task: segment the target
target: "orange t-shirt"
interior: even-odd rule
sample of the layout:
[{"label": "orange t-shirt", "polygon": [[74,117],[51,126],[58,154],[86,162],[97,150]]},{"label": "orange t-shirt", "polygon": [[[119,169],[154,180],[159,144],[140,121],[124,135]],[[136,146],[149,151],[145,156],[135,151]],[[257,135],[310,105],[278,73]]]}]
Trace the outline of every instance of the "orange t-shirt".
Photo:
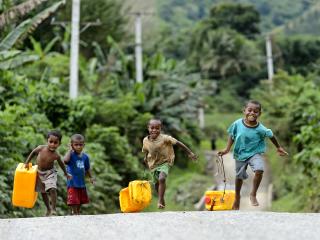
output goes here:
[{"label": "orange t-shirt", "polygon": [[151,170],[160,165],[167,162],[171,166],[173,165],[175,156],[173,146],[177,143],[176,139],[168,135],[162,134],[160,134],[157,138],[153,140],[148,138],[148,136],[143,139],[143,145],[142,152],[146,153],[148,166]]}]

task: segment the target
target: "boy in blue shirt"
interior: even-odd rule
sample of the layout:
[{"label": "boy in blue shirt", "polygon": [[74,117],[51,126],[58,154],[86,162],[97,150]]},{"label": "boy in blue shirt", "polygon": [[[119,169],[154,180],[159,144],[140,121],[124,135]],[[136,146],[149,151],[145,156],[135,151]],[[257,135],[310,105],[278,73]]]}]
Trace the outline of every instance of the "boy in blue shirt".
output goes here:
[{"label": "boy in blue shirt", "polygon": [[85,182],[85,175],[88,175],[92,184],[94,184],[94,180],[92,176],[90,168],[90,164],[88,155],[82,152],[85,145],[85,140],[83,136],[79,134],[75,134],[71,137],[70,150],[66,154],[64,158],[64,162],[67,166],[67,172],[72,175],[72,179],[68,179],[67,184],[67,203],[71,208],[73,215],[80,215],[80,209],[81,205],[89,203],[89,199],[87,193]]},{"label": "boy in blue shirt", "polygon": [[261,104],[257,101],[251,100],[247,102],[243,111],[245,118],[236,120],[228,129],[229,136],[227,146],[224,150],[218,152],[218,154],[222,156],[230,151],[232,145],[234,144],[233,154],[236,161],[236,169],[235,192],[235,200],[233,204],[233,210],[239,210],[240,204],[240,193],[243,181],[243,180],[248,178],[246,171],[248,164],[255,174],[253,181],[253,187],[250,196],[250,201],[253,206],[259,206],[256,196],[257,191],[263,176],[264,168],[264,161],[262,155],[266,150],[265,138],[268,137],[275,146],[279,155],[284,156],[288,154],[280,145],[270,129],[268,129],[259,122],[258,123],[258,118],[261,114]]}]

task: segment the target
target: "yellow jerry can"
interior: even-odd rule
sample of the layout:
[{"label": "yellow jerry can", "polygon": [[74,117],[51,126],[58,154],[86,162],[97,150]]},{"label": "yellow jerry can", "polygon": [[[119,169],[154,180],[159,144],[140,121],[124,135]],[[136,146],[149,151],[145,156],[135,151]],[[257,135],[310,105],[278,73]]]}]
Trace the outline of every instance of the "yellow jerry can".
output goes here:
[{"label": "yellow jerry can", "polygon": [[132,202],[130,197],[129,194],[129,187],[122,189],[119,194],[119,196],[120,208],[122,212],[127,213],[133,212],[137,212],[141,211],[145,207],[144,204],[138,204],[134,202]]},{"label": "yellow jerry can", "polygon": [[36,165],[32,166],[31,162],[30,164],[29,162],[29,169],[25,169],[24,163],[19,163],[15,171],[12,198],[12,202],[13,206],[28,208],[32,208],[34,205],[37,199],[37,192],[35,191],[37,174],[37,170],[38,166]]},{"label": "yellow jerry can", "polygon": [[233,190],[226,190],[224,191],[206,191],[205,194],[205,205],[206,209],[210,211],[221,210],[231,210],[235,197],[235,191]]},{"label": "yellow jerry can", "polygon": [[152,197],[151,186],[149,182],[150,181],[140,180],[130,181],[128,188],[129,186],[129,194],[132,202],[143,205],[146,207],[151,201]]}]

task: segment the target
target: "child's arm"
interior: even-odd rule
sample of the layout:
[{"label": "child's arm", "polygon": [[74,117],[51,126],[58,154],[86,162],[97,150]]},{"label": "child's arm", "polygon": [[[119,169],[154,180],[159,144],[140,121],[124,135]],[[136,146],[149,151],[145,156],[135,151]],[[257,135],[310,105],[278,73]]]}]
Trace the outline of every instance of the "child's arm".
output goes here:
[{"label": "child's arm", "polygon": [[64,174],[67,178],[67,179],[71,179],[72,177],[72,175],[68,174],[65,167],[64,163],[62,161],[60,155],[57,160],[58,163],[61,169],[63,170]]},{"label": "child's arm", "polygon": [[66,165],[70,160],[71,158],[71,154],[73,150],[71,146],[71,143],[69,146],[69,149],[63,159],[63,161]]},{"label": "child's arm", "polygon": [[68,151],[64,157],[63,160],[64,163],[66,164],[70,161],[71,157],[72,150],[68,150]]},{"label": "child's arm", "polygon": [[29,169],[29,163],[35,155],[39,154],[39,153],[43,147],[43,145],[41,145],[32,150],[32,152],[31,152],[26,160],[25,164],[25,168]]},{"label": "child's arm", "polygon": [[195,161],[197,160],[197,157],[186,145],[179,141],[177,141],[176,145],[183,149],[186,153],[187,152],[189,158]]},{"label": "child's arm", "polygon": [[89,178],[91,183],[94,184],[95,184],[95,180],[92,176],[91,169],[88,169],[86,172],[86,174]]},{"label": "child's arm", "polygon": [[218,152],[218,155],[222,156],[228,153],[230,150],[234,142],[234,141],[230,135],[228,138],[227,147],[223,150]]},{"label": "child's arm", "polygon": [[147,157],[148,153],[149,152],[145,152],[144,161],[146,167],[148,167]]},{"label": "child's arm", "polygon": [[273,144],[274,144],[277,149],[278,154],[281,156],[289,155],[280,145],[275,136],[272,136],[270,139]]}]

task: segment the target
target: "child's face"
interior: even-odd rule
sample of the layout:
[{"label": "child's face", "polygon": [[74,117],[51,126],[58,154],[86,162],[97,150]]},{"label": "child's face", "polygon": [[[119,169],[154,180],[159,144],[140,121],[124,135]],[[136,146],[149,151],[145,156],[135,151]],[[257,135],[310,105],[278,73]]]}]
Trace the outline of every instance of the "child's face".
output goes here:
[{"label": "child's face", "polygon": [[246,121],[251,122],[257,122],[257,120],[261,113],[260,106],[256,104],[252,103],[248,103],[248,104],[243,111],[245,116]]},{"label": "child's face", "polygon": [[157,121],[151,121],[148,126],[149,136],[150,134],[151,139],[156,139],[159,135],[161,131],[161,122]]},{"label": "child's face", "polygon": [[59,147],[60,143],[59,138],[53,135],[50,135],[48,139],[47,140],[47,144],[50,151],[54,151]]},{"label": "child's face", "polygon": [[71,143],[71,146],[74,151],[79,154],[81,153],[85,145],[84,141],[73,140]]}]

